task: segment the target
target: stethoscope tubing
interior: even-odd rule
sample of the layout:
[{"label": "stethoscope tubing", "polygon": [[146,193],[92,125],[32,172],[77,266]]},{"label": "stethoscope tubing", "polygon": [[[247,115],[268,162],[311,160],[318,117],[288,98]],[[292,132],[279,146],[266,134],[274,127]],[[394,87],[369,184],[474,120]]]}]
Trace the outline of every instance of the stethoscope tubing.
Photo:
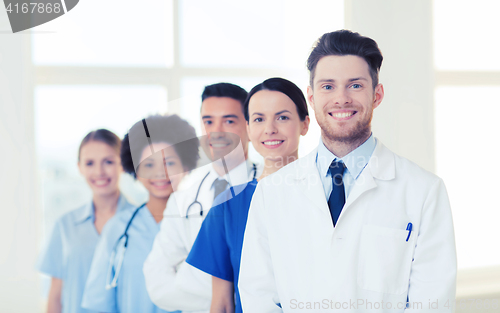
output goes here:
[{"label": "stethoscope tubing", "polygon": [[[200,205],[200,216],[203,216],[203,207],[201,203],[198,200],[199,193],[204,182],[210,173],[209,171],[202,180],[199,186],[194,200],[188,207],[186,211],[186,219],[189,218],[189,214],[188,214],[190,209],[193,205],[198,204]],[[255,163],[253,163],[253,179],[251,180],[255,180],[256,179],[257,171],[257,167]],[[227,168],[226,171],[227,173]],[[234,198],[234,193],[233,196]]]}]

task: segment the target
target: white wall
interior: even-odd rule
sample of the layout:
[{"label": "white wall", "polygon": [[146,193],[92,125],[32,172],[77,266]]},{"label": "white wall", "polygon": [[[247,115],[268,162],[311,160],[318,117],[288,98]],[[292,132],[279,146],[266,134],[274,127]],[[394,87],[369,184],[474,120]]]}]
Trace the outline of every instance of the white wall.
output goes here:
[{"label": "white wall", "polygon": [[[385,86],[385,99],[375,111],[373,122],[373,132],[384,144],[397,153],[415,162],[426,169],[435,172],[436,168],[435,155],[435,109],[434,105],[435,72],[433,58],[432,0],[407,1],[395,0],[345,0],[346,28],[377,40],[384,57],[379,81]],[[500,267],[490,267],[459,271],[457,279],[457,303],[456,312],[498,312],[498,306],[494,309],[491,304],[493,299],[500,304]],[[490,250],[498,243],[491,239],[489,244],[480,243]]]},{"label": "white wall", "polygon": [[345,4],[346,16],[346,28],[372,38],[378,43],[384,57],[380,74],[380,82],[384,85],[385,93],[385,98],[382,103],[375,111],[373,121],[373,132],[384,144],[395,152],[415,162],[426,169],[431,171],[435,170],[434,127],[434,114],[433,95],[434,89],[432,49],[432,0],[407,1],[393,0],[346,0]]},{"label": "white wall", "polygon": [[0,141],[1,145],[0,162],[0,198],[2,202],[0,225],[0,312],[38,312],[40,308],[39,299],[38,275],[35,271],[33,264],[37,254],[37,241],[39,214],[38,201],[36,185],[36,165],[35,161],[31,71],[31,64],[29,56],[30,34],[11,35],[10,26],[5,10],[0,9]]}]

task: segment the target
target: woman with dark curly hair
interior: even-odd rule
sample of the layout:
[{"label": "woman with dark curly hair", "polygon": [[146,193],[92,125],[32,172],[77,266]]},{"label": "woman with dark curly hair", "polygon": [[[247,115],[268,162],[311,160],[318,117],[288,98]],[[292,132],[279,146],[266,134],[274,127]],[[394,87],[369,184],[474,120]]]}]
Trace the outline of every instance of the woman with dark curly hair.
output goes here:
[{"label": "woman with dark curly hair", "polygon": [[105,227],[95,253],[85,290],[82,307],[101,312],[129,312],[154,313],[165,312],[154,305],[148,296],[142,270],[143,264],[152,246],[155,237],[160,228],[159,223],[163,217],[163,212],[170,196],[177,187],[184,175],[195,167],[199,157],[199,142],[193,127],[176,115],[165,116],[155,115],[137,122],[124,137],[121,152],[123,170],[135,177],[149,192],[149,201],[139,207],[117,214]]}]

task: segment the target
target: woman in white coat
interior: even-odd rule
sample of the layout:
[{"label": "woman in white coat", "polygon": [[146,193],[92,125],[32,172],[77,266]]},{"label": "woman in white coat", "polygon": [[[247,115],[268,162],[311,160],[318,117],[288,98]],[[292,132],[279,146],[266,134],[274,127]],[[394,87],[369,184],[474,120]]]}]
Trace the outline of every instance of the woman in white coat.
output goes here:
[{"label": "woman in white coat", "polygon": [[[257,184],[257,178],[248,184],[232,187],[218,198],[222,203],[213,207],[205,219],[191,250],[186,262],[212,276],[212,294],[211,313],[242,313],[239,293],[237,288],[242,244],[250,203]],[[250,92],[244,104],[245,116],[249,137],[254,147],[264,158],[264,170],[258,180],[274,173],[287,164],[295,161],[298,157],[298,149],[300,137],[306,135],[310,120],[306,101],[302,92],[294,83],[282,78],[270,78],[254,87]],[[232,192],[237,194],[232,198]]]}]

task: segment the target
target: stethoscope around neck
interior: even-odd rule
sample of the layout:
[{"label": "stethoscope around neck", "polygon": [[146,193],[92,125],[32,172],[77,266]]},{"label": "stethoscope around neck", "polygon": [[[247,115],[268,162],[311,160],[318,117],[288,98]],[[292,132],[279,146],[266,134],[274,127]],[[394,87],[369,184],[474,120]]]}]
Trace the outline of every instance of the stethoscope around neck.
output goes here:
[{"label": "stethoscope around neck", "polygon": [[[118,239],[111,253],[107,274],[105,289],[108,290],[117,286],[117,281],[122,265],[126,248],[127,250],[129,236],[128,234],[128,230],[132,223],[139,210],[146,206],[146,202],[136,209],[129,220],[127,224],[124,232]],[[115,260],[118,254],[118,261],[113,278],[112,276],[112,271]],[[123,245],[123,249],[120,250],[120,253],[118,253],[118,249],[120,245],[124,239]]]},{"label": "stethoscope around neck", "polygon": [[[135,210],[129,220],[127,224],[123,234],[119,237],[111,253],[107,274],[105,287],[107,291],[108,290],[116,287],[118,278],[120,273],[124,258],[125,252],[128,246],[128,242],[129,238],[128,231],[134,219],[140,210],[146,206],[146,203],[144,203]],[[194,200],[188,207],[186,214],[186,218],[188,218],[188,214],[190,209],[194,206],[199,206],[199,210],[201,218],[203,215],[203,208],[202,204],[198,201],[198,197],[202,186],[207,177],[209,176],[210,172],[208,172],[201,181],[197,191],[196,196]],[[256,179],[257,171],[257,167],[255,163],[253,163],[253,177],[252,181]],[[113,276],[112,274],[115,261],[116,259],[117,263]],[[121,246],[123,241],[123,248],[118,252],[119,247]],[[234,191],[231,189],[234,198]]]},{"label": "stethoscope around neck", "polygon": [[[202,186],[207,177],[209,176],[210,172],[208,172],[204,177],[200,183],[199,187],[198,187],[196,195],[194,200],[188,207],[186,213],[186,218],[189,218],[189,211],[194,207],[200,206],[199,207],[199,216],[203,218],[203,206],[198,200],[199,193]],[[253,163],[252,168],[253,173],[253,177],[252,180],[256,180],[257,171],[257,167],[255,163]],[[232,194],[233,198],[234,196],[234,192],[230,187]],[[225,168],[225,164],[224,162],[224,166]]]}]

